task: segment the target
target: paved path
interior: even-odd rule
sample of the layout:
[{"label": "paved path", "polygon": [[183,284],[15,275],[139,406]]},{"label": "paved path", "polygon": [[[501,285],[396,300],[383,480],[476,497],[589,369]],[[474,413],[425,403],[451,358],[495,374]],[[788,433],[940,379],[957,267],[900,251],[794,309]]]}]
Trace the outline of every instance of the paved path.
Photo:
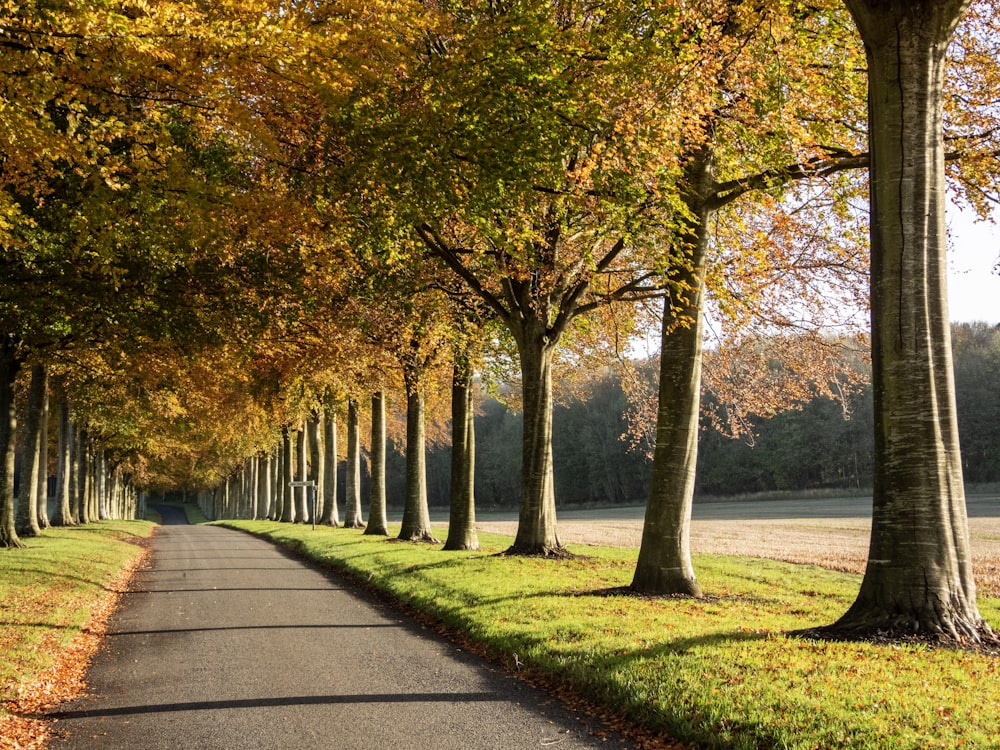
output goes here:
[{"label": "paved path", "polygon": [[136,591],[127,595],[88,677],[92,695],[59,707],[55,729],[61,736],[50,748],[241,750],[251,748],[366,750],[446,750],[627,747],[618,737],[593,735],[577,716],[560,708],[548,697],[491,670],[489,666],[332,577],[290,557],[268,543],[236,531],[206,526],[163,526],[154,538],[152,567],[138,573]]}]

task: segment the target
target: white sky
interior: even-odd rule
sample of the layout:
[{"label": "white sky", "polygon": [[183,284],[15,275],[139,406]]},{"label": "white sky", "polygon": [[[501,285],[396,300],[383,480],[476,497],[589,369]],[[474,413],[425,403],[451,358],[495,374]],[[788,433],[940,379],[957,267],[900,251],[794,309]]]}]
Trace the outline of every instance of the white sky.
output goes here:
[{"label": "white sky", "polygon": [[1000,261],[1000,225],[987,222],[975,222],[971,210],[962,211],[950,204],[947,211],[949,231],[949,272],[948,283],[950,320],[954,322],[984,321],[995,324],[1000,323],[1000,276],[997,272]]}]

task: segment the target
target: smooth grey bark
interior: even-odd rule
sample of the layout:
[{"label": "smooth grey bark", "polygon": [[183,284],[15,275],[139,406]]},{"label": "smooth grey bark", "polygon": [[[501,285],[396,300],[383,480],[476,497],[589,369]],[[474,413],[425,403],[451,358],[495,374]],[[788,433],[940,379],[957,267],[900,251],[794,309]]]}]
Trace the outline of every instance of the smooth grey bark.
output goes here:
[{"label": "smooth grey bark", "polygon": [[337,527],[340,523],[340,518],[337,499],[337,471],[338,465],[337,442],[337,417],[335,405],[331,399],[327,399],[324,404],[323,415],[323,481],[322,485],[323,501],[323,514],[320,520],[321,524]]},{"label": "smooth grey bark", "polygon": [[272,520],[276,518],[275,510],[276,498],[277,473],[278,465],[276,448],[273,447],[266,452],[266,474],[267,484],[265,490],[265,504],[262,517],[268,519]]},{"label": "smooth grey bark", "polygon": [[449,528],[444,550],[479,550],[479,545],[475,525],[475,502],[474,481],[475,459],[475,439],[473,393],[473,371],[468,358],[457,354],[454,365],[452,392],[452,435]]},{"label": "smooth grey bark", "polygon": [[271,519],[277,521],[282,519],[284,497],[283,492],[283,478],[284,474],[283,463],[283,445],[280,439],[273,449],[274,453],[274,463],[273,478],[274,482],[273,491],[273,503]]},{"label": "smooth grey bark", "polygon": [[70,458],[69,485],[71,514],[74,526],[83,523],[83,500],[80,476],[80,454],[81,438],[79,426],[74,424],[69,434],[71,442],[68,447]]},{"label": "smooth grey bark", "polygon": [[58,448],[56,493],[58,506],[54,521],[55,525],[76,525],[76,520],[73,516],[70,503],[71,493],[71,471],[70,464],[72,457],[73,427],[70,417],[69,404],[63,392],[59,400],[58,425]]},{"label": "smooth grey bark", "polygon": [[322,504],[324,499],[323,491],[324,473],[324,454],[322,448],[322,417],[319,411],[312,413],[307,421],[306,426],[309,460],[309,471],[307,478],[315,482],[315,486],[308,496],[315,498],[316,506],[314,510],[311,502],[309,507],[310,519],[313,523],[319,523],[323,510]]},{"label": "smooth grey bark", "polygon": [[349,398],[348,403],[347,432],[347,454],[345,486],[345,509],[344,528],[364,528],[361,500],[361,458],[358,404],[354,398]]},{"label": "smooth grey bark", "polygon": [[76,487],[76,493],[78,500],[78,516],[80,524],[87,524],[91,522],[89,490],[90,486],[89,479],[89,469],[88,440],[86,432],[83,428],[78,428],[75,432],[74,455]]},{"label": "smooth grey bark", "polygon": [[108,471],[106,455],[103,448],[95,449],[95,485],[97,512],[98,520],[105,520],[110,517],[108,503]]},{"label": "smooth grey bark", "polygon": [[[297,481],[307,481],[309,469],[308,462],[309,452],[307,427],[304,422],[297,431],[296,441],[297,471]],[[297,507],[296,519],[302,523],[311,523],[311,515],[308,488],[304,486],[296,487],[294,495],[296,499]]]},{"label": "smooth grey bark", "polygon": [[544,555],[564,555],[566,552],[557,535],[553,469],[552,434],[553,397],[552,386],[552,361],[556,343],[551,340],[548,329],[537,320],[523,321],[515,336],[519,352],[522,381],[523,425],[522,440],[522,472],[518,527],[515,540],[507,554]]},{"label": "smooth grey bark", "polygon": [[19,480],[18,503],[15,523],[17,532],[22,537],[37,536],[40,532],[37,509],[38,503],[38,475],[40,468],[39,461],[41,416],[42,404],[47,386],[47,374],[44,365],[36,364],[32,366],[27,400],[26,415],[22,441],[23,449]]},{"label": "smooth grey bark", "polygon": [[369,506],[369,517],[365,532],[366,535],[375,535],[388,536],[388,527],[386,501],[386,424],[384,391],[376,391],[371,397],[371,419],[370,472],[371,476]]},{"label": "smooth grey bark", "polygon": [[946,289],[946,251],[943,102],[946,49],[969,0],[846,0],[864,41],[868,60],[871,216],[871,289],[872,377],[875,423],[872,531],[868,563],[857,599],[840,620],[825,631],[839,636],[865,637],[875,633],[897,636],[941,637],[960,642],[996,641],[978,610],[971,563],[956,416]]},{"label": "smooth grey bark", "polygon": [[15,525],[14,480],[15,464],[15,438],[16,430],[15,383],[21,364],[16,354],[16,346],[9,336],[3,336],[0,340],[0,456],[4,462],[0,471],[0,548],[12,548],[24,546],[18,536]]},{"label": "smooth grey bark", "polygon": [[38,451],[39,465],[39,471],[37,477],[38,484],[37,488],[38,518],[39,527],[44,530],[51,526],[48,510],[48,466],[49,452],[48,448],[49,440],[49,395],[47,387],[42,396],[39,432],[39,447]]},{"label": "smooth grey bark", "polygon": [[257,481],[253,520],[268,518],[270,510],[270,499],[272,483],[272,470],[270,453],[261,452],[256,455],[257,467]]},{"label": "smooth grey bark", "polygon": [[639,553],[631,587],[635,591],[647,594],[701,596],[690,554],[690,525],[696,472],[699,424],[702,356],[704,275],[708,245],[709,201],[714,186],[712,158],[707,148],[687,167],[684,198],[689,217],[679,239],[688,265],[679,264],[669,272],[668,285],[672,288],[688,288],[688,294],[666,295],[661,326],[661,345],[656,433],[652,471]]},{"label": "smooth grey bark", "polygon": [[291,483],[293,474],[294,458],[293,442],[287,427],[282,427],[281,472],[280,491],[282,500],[281,507],[280,521],[291,523],[295,521],[294,496],[292,492]]},{"label": "smooth grey bark", "polygon": [[256,521],[258,517],[258,507],[263,485],[263,475],[261,458],[259,454],[255,454],[249,458],[250,474],[251,480],[248,489],[249,499],[249,518]]},{"label": "smooth grey bark", "polygon": [[398,539],[417,542],[439,543],[433,534],[430,523],[427,489],[425,445],[425,403],[420,384],[419,370],[414,366],[408,364],[404,369],[404,378],[407,393],[406,464],[406,493],[401,528]]}]

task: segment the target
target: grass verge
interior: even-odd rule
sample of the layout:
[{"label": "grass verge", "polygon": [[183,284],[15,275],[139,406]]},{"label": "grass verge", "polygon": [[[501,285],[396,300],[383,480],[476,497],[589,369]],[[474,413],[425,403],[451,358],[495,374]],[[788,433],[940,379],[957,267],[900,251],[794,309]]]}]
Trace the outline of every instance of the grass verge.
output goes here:
[{"label": "grass verge", "polygon": [[[511,539],[480,533],[481,551],[456,553],[425,545],[388,541],[348,530],[289,525],[263,521],[225,523],[286,546],[325,565],[343,570],[480,645],[489,656],[513,671],[521,670],[577,695],[642,728],[706,748],[1000,748],[1000,661],[985,655],[917,647],[817,642],[786,637],[785,632],[832,622],[847,609],[856,594],[860,577],[815,567],[724,556],[695,556],[695,566],[707,596],[704,600],[636,598],[618,593],[631,579],[637,551],[595,547],[571,548],[582,556],[566,560],[500,557],[494,554],[508,547]],[[981,612],[995,629],[1000,625],[1000,599],[982,599]]]},{"label": "grass verge", "polygon": [[22,713],[26,705],[31,710],[45,703],[38,693],[60,699],[73,670],[72,680],[77,680],[89,653],[71,646],[84,635],[85,629],[93,629],[95,614],[107,616],[101,605],[114,597],[123,574],[142,554],[141,542],[151,534],[155,524],[144,521],[105,521],[87,526],[53,528],[36,537],[24,539],[25,549],[0,550],[0,716],[0,747],[21,747],[30,746],[9,710],[14,706]]}]

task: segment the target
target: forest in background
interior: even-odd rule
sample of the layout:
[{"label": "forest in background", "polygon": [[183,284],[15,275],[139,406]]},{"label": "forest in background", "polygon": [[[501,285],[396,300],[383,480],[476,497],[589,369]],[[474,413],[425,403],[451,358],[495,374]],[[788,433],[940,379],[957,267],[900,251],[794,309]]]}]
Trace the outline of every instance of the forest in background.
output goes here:
[{"label": "forest in background", "polygon": [[[697,496],[728,496],[752,493],[833,489],[871,488],[873,445],[871,385],[866,385],[842,402],[821,396],[767,419],[752,419],[752,434],[731,438],[714,429],[707,414],[702,417],[696,487]],[[554,415],[554,468],[557,494],[562,505],[644,504],[647,492],[651,465],[640,446],[633,448],[627,434],[627,400],[618,376],[609,371],[592,384],[586,397],[557,405]],[[958,323],[951,326],[964,478],[970,484],[1000,482],[1000,328],[984,323]],[[517,508],[519,484],[521,414],[488,396],[481,404],[476,415],[476,497],[479,510]],[[450,447],[442,445],[430,449],[427,456],[429,501],[432,506],[447,507],[449,495]],[[400,449],[391,453],[387,469],[389,503],[405,494],[405,459]]]}]

